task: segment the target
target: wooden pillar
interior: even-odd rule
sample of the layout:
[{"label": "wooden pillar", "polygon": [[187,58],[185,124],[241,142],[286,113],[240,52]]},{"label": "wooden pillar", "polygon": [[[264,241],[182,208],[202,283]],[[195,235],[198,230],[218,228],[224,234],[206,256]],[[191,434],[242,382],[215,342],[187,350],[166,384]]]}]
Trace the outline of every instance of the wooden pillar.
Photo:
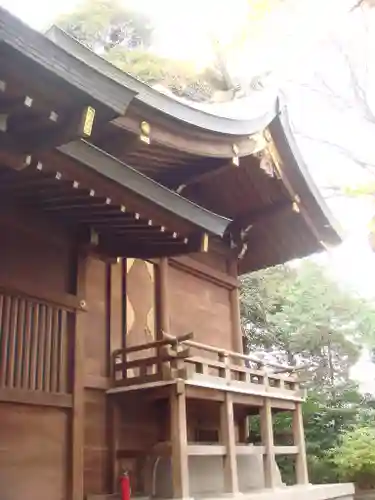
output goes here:
[{"label": "wooden pillar", "polygon": [[112,395],[108,402],[108,429],[109,451],[109,484],[113,494],[119,492],[119,482],[120,472],[119,461],[117,455],[117,453],[120,447],[119,443],[120,439],[120,410],[118,401],[114,400],[116,396]]},{"label": "wooden pillar", "polygon": [[[84,363],[84,339],[86,318],[85,317],[86,312],[77,312],[76,314],[70,313],[70,324],[72,356],[73,365],[72,368],[72,387],[73,405],[71,419],[71,463],[70,476],[71,500],[82,500],[84,496],[84,487],[83,483],[84,471]],[[83,300],[86,295],[86,276],[87,256],[83,253],[74,256],[77,260],[74,267],[76,276],[75,291],[76,295]]]},{"label": "wooden pillar", "polygon": [[265,453],[263,457],[264,466],[265,488],[272,488],[276,487],[276,469],[274,445],[273,423],[271,405],[269,398],[265,398],[263,406],[260,411],[260,421],[262,444],[265,449]]},{"label": "wooden pillar", "polygon": [[224,457],[224,487],[226,493],[237,494],[239,490],[236,452],[235,427],[234,421],[233,400],[231,394],[227,392],[225,395],[225,399],[221,406],[221,440],[226,449],[226,453]]},{"label": "wooden pillar", "polygon": [[297,484],[309,484],[305,440],[303,424],[302,403],[296,403],[296,408],[293,413],[293,431],[294,445],[298,447],[298,452],[296,458],[296,478]]},{"label": "wooden pillar", "polygon": [[185,390],[185,385],[182,381],[173,386],[170,398],[170,422],[172,470],[173,498],[184,499],[189,498],[189,473],[188,469],[187,428],[186,397]]},{"label": "wooden pillar", "polygon": [[170,333],[170,318],[169,295],[168,290],[169,282],[168,278],[169,266],[167,258],[161,258],[159,266],[159,305],[160,303],[159,311],[160,321],[159,329],[162,331],[158,333],[160,336],[161,332]]},{"label": "wooden pillar", "polygon": [[[234,351],[239,353],[243,353],[242,328],[241,329],[240,310],[239,293],[237,286],[229,291],[230,297],[230,308],[231,312],[232,334],[232,347]],[[236,278],[238,277],[237,260],[230,261],[229,272],[232,277]]]}]

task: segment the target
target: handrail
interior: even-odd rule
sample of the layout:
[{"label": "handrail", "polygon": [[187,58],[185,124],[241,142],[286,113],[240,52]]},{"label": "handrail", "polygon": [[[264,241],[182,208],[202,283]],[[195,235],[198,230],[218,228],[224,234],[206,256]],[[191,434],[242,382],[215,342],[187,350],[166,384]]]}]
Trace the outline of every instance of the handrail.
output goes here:
[{"label": "handrail", "polygon": [[[292,367],[273,362],[264,361],[257,357],[252,355],[247,355],[224,349],[216,348],[212,346],[198,342],[190,340],[177,340],[181,343],[189,347],[195,348],[220,355],[244,360],[249,361],[256,363],[261,366],[267,366],[283,371],[278,373],[286,372],[290,372],[292,373],[301,368],[297,367]],[[179,339],[170,334],[163,332],[164,339],[174,340]]]},{"label": "handrail", "polygon": [[147,343],[143,344],[139,344],[126,348],[121,348],[117,349],[112,352],[112,356],[116,357],[122,354],[126,355],[127,354],[149,349],[154,348],[159,348],[170,345],[173,345],[177,343],[181,343],[189,341],[193,336],[192,332],[179,337],[167,338],[162,339]]}]

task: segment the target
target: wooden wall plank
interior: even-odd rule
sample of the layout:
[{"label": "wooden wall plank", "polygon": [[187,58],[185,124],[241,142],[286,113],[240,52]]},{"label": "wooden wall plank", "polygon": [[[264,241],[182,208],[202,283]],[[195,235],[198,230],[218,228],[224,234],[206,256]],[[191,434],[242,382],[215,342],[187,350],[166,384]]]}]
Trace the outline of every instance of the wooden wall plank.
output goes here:
[{"label": "wooden wall plank", "polygon": [[24,350],[23,365],[21,383],[21,387],[25,388],[29,388],[30,378],[30,372],[31,350],[31,340],[32,318],[32,304],[30,301],[26,301],[25,305],[26,309],[25,314],[25,321],[24,344]]},{"label": "wooden wall plank", "polygon": [[9,337],[10,333],[9,330],[10,326],[11,306],[11,300],[9,297],[5,297],[4,302],[2,318],[2,326],[1,330],[2,334],[1,341],[1,347],[0,380],[0,386],[5,388],[6,384],[6,380],[8,359]]},{"label": "wooden wall plank", "polygon": [[[72,408],[72,395],[50,393],[39,391],[20,390],[18,389],[0,388],[0,401],[2,402],[22,404],[36,406],[46,406],[53,407]],[[0,425],[1,423],[1,417],[0,419]]]},{"label": "wooden wall plank", "polygon": [[46,331],[46,327],[47,309],[45,305],[39,305],[40,311],[39,323],[38,336],[37,361],[37,378],[36,389],[41,390],[43,389],[44,375],[44,363],[45,353]]},{"label": "wooden wall plank", "polygon": [[51,380],[52,376],[51,369],[52,347],[52,334],[53,336],[52,327],[52,317],[53,311],[51,307],[47,308],[46,321],[46,333],[45,346],[44,369],[44,382],[43,386],[44,390],[49,392],[51,389]]},{"label": "wooden wall plank", "polygon": [[50,388],[51,392],[58,392],[59,358],[59,351],[58,353],[60,332],[59,325],[59,311],[54,308],[52,314],[52,323],[51,327],[52,331],[51,340],[51,364],[50,368],[51,372]]},{"label": "wooden wall plank", "polygon": [[68,330],[67,325],[68,313],[65,311],[60,311],[60,326],[58,339],[59,347],[59,358],[58,381],[58,392],[64,393],[68,391],[68,379],[69,379],[67,358],[68,344]]},{"label": "wooden wall plank", "polygon": [[33,309],[32,332],[31,345],[30,368],[30,374],[29,387],[31,390],[35,390],[37,386],[36,385],[37,381],[36,378],[37,366],[38,344],[39,319],[40,310],[38,305],[34,303]]},{"label": "wooden wall plank", "polygon": [[[84,493],[83,485],[84,477],[84,418],[85,414],[84,409],[84,348],[85,320],[84,313],[78,314],[69,313],[70,332],[73,343],[73,377],[72,384],[73,406],[71,428],[72,433],[71,438],[71,487],[70,496],[71,500],[82,500]],[[78,254],[77,261],[76,292],[81,296],[85,296],[87,279],[86,274],[87,256],[83,254]]]}]

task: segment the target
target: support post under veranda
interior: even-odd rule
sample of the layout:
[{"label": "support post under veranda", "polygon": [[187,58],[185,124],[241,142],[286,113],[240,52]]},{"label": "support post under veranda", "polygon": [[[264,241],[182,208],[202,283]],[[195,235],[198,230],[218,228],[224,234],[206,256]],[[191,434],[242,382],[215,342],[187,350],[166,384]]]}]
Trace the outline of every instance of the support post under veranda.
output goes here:
[{"label": "support post under veranda", "polygon": [[264,404],[260,411],[260,423],[262,444],[264,447],[264,457],[263,455],[265,486],[267,488],[274,488],[277,486],[275,454],[274,441],[273,424],[271,402],[269,398],[264,398]]},{"label": "support post under veranda", "polygon": [[296,480],[297,484],[309,484],[307,463],[306,450],[303,421],[302,404],[297,402],[296,408],[293,412],[293,425],[292,423],[293,433],[294,445],[298,447],[298,450],[296,458]]},{"label": "support post under veranda", "polygon": [[188,460],[187,425],[186,398],[185,387],[184,382],[180,381],[172,387],[170,398],[170,433],[171,445],[173,495],[174,498],[183,499],[189,498],[189,483]]}]

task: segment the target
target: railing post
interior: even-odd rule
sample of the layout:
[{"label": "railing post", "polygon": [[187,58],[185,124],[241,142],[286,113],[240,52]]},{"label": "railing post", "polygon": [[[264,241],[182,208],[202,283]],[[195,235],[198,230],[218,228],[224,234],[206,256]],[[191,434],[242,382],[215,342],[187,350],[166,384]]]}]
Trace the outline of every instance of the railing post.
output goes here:
[{"label": "railing post", "polygon": [[309,484],[307,463],[305,441],[303,423],[302,404],[298,402],[294,411],[293,412],[293,433],[294,445],[298,447],[298,452],[296,458],[296,478],[297,484]]},{"label": "railing post", "polygon": [[269,397],[264,399],[264,404],[260,411],[260,421],[262,445],[265,447],[265,453],[263,457],[264,466],[265,488],[274,488],[276,485],[276,468],[274,444],[273,425],[271,403]]},{"label": "railing post", "polygon": [[185,386],[184,382],[178,382],[172,389],[170,400],[170,424],[172,457],[172,472],[173,498],[186,499],[189,497],[189,483],[188,460],[187,437],[187,424],[186,401]]},{"label": "railing post", "polygon": [[236,451],[236,449],[234,415],[232,395],[227,391],[225,394],[225,399],[221,406],[221,439],[226,449],[226,453],[224,457],[224,485],[226,493],[237,494],[239,490]]}]

